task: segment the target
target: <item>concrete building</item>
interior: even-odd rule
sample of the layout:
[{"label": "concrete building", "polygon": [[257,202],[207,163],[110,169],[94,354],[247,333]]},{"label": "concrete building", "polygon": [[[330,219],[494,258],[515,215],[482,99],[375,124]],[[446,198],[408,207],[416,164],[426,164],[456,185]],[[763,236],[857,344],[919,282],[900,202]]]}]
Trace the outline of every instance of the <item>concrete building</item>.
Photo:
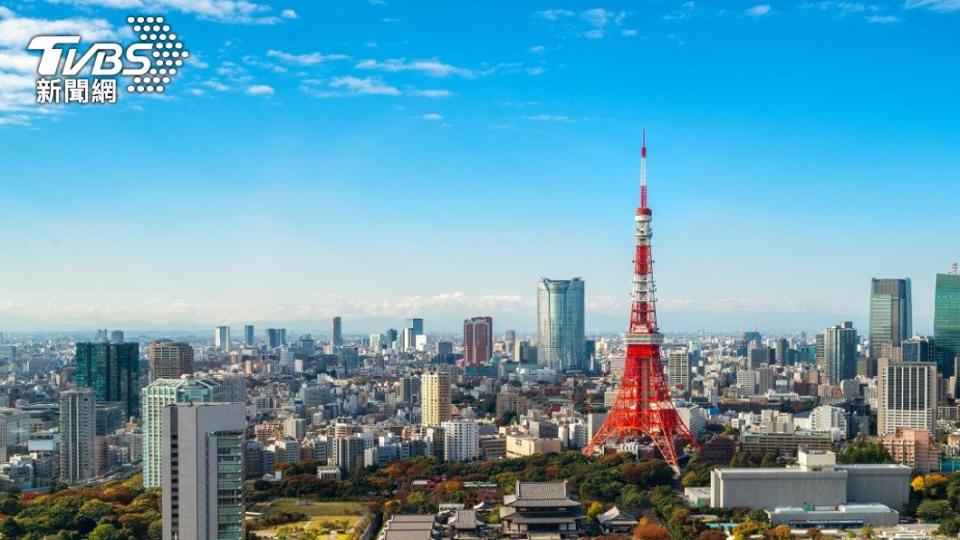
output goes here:
[{"label": "concrete building", "polygon": [[449,373],[445,371],[435,371],[437,372],[423,374],[421,378],[421,391],[422,423],[425,425],[438,426],[451,419],[451,381]]},{"label": "concrete building", "polygon": [[61,438],[60,447],[60,481],[66,483],[74,483],[94,478],[94,443],[96,428],[96,404],[94,391],[91,387],[61,392],[59,403],[60,415],[59,422]]},{"label": "concrete building", "polygon": [[681,395],[689,395],[690,391],[691,368],[690,365],[691,360],[690,355],[687,351],[673,351],[668,354],[667,361],[667,375],[668,387],[671,392]]},{"label": "concrete building", "polygon": [[156,340],[148,346],[147,354],[150,371],[150,381],[160,378],[178,378],[183,375],[189,375],[193,373],[194,350],[190,344],[168,340]]},{"label": "concrete building", "polygon": [[872,278],[871,283],[870,314],[870,356],[875,359],[881,357],[894,359],[898,356],[895,351],[900,347],[902,342],[912,336],[912,315],[911,282],[909,278]]},{"label": "concrete building", "polygon": [[506,458],[514,458],[556,452],[562,451],[562,443],[559,438],[549,439],[541,439],[533,436],[525,435],[512,434],[507,436],[506,441]]},{"label": "concrete building", "polygon": [[[832,519],[840,519],[846,511],[855,511],[857,519],[872,525],[887,525],[891,513],[876,507],[881,505],[894,513],[905,510],[909,500],[911,468],[900,465],[836,465],[834,453],[826,451],[801,451],[798,456],[799,466],[788,468],[769,468],[747,469],[717,468],[711,472],[710,506],[716,508],[748,507],[766,509],[773,517],[779,511],[785,513],[777,519],[796,522],[816,520],[816,515],[797,515],[797,509],[829,511],[835,514]],[[862,505],[870,505],[880,512],[865,512]]]},{"label": "concrete building", "polygon": [[164,443],[162,433],[163,410],[168,405],[191,402],[197,403],[222,401],[219,383],[210,379],[199,379],[186,376],[180,378],[159,378],[150,383],[142,392],[141,400],[143,427],[142,433],[143,445],[143,487],[160,487]]},{"label": "concrete building", "polygon": [[900,428],[924,430],[932,433],[936,430],[937,392],[937,367],[935,363],[926,363],[914,362],[889,364],[882,358],[879,369],[877,385],[878,399],[878,435],[890,434]]},{"label": "concrete building", "polygon": [[856,330],[850,321],[843,321],[837,325],[827,328],[823,335],[824,375],[828,384],[839,385],[843,380],[855,378],[857,373],[857,348],[859,340]]},{"label": "concrete building", "polygon": [[486,364],[491,359],[493,352],[493,322],[491,317],[475,317],[465,320],[463,329],[464,341],[464,365],[470,366]]},{"label": "concrete building", "polygon": [[465,421],[448,421],[442,423],[443,433],[444,457],[445,461],[460,462],[476,460],[480,456],[479,441],[479,427],[475,422]]},{"label": "concrete building", "polygon": [[930,431],[901,428],[881,436],[880,441],[890,454],[894,461],[919,471],[926,472],[937,471],[940,467],[940,452]]},{"label": "concrete building", "polygon": [[243,469],[246,423],[244,406],[240,404],[208,403],[195,404],[187,403],[166,406],[163,410],[162,533],[163,540],[240,540],[244,539]]}]

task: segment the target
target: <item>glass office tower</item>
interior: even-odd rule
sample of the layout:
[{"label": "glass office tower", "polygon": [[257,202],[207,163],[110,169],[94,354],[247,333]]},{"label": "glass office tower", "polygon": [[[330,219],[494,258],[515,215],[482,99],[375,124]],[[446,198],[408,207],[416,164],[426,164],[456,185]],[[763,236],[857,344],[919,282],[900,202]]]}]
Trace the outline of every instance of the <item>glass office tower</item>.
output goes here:
[{"label": "glass office tower", "polygon": [[538,282],[538,363],[562,373],[569,370],[586,370],[585,350],[584,283],[579,277],[568,280],[554,280],[543,278]]},{"label": "glass office tower", "polygon": [[960,275],[952,274],[937,274],[936,278],[934,320],[934,340],[935,354],[938,372],[946,378],[954,375],[954,359],[960,352]]}]

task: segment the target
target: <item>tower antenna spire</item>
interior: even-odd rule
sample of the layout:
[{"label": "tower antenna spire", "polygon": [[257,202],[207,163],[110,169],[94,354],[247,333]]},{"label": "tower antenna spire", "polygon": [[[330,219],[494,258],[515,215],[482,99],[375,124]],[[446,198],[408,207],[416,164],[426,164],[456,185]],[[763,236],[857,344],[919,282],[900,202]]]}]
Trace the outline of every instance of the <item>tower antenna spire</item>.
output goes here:
[{"label": "tower antenna spire", "polygon": [[640,175],[641,191],[641,208],[646,209],[647,207],[647,191],[646,168],[646,131],[643,127],[642,134],[641,161]]}]

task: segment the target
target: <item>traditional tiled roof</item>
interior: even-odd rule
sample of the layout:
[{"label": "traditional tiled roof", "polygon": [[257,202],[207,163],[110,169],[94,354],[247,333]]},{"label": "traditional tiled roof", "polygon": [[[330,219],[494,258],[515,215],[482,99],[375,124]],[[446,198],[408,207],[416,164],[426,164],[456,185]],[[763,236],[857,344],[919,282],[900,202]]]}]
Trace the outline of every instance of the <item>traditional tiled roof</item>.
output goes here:
[{"label": "traditional tiled roof", "polygon": [[566,482],[517,482],[514,495],[505,495],[503,505],[515,507],[556,507],[579,506],[579,502],[571,499],[567,492]]}]

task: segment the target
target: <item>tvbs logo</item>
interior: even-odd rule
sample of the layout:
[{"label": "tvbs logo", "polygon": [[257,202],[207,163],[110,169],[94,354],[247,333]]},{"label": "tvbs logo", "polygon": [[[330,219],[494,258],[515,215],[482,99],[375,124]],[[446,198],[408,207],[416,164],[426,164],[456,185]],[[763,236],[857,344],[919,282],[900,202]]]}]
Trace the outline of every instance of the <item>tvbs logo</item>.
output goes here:
[{"label": "tvbs logo", "polygon": [[131,93],[162,94],[189,56],[182,43],[162,16],[129,16],[126,21],[140,40],[127,45],[111,42],[96,42],[81,51],[81,35],[45,35],[33,37],[27,49],[42,52],[38,65],[37,104],[82,103],[116,103],[118,77],[129,78],[126,90]]}]

